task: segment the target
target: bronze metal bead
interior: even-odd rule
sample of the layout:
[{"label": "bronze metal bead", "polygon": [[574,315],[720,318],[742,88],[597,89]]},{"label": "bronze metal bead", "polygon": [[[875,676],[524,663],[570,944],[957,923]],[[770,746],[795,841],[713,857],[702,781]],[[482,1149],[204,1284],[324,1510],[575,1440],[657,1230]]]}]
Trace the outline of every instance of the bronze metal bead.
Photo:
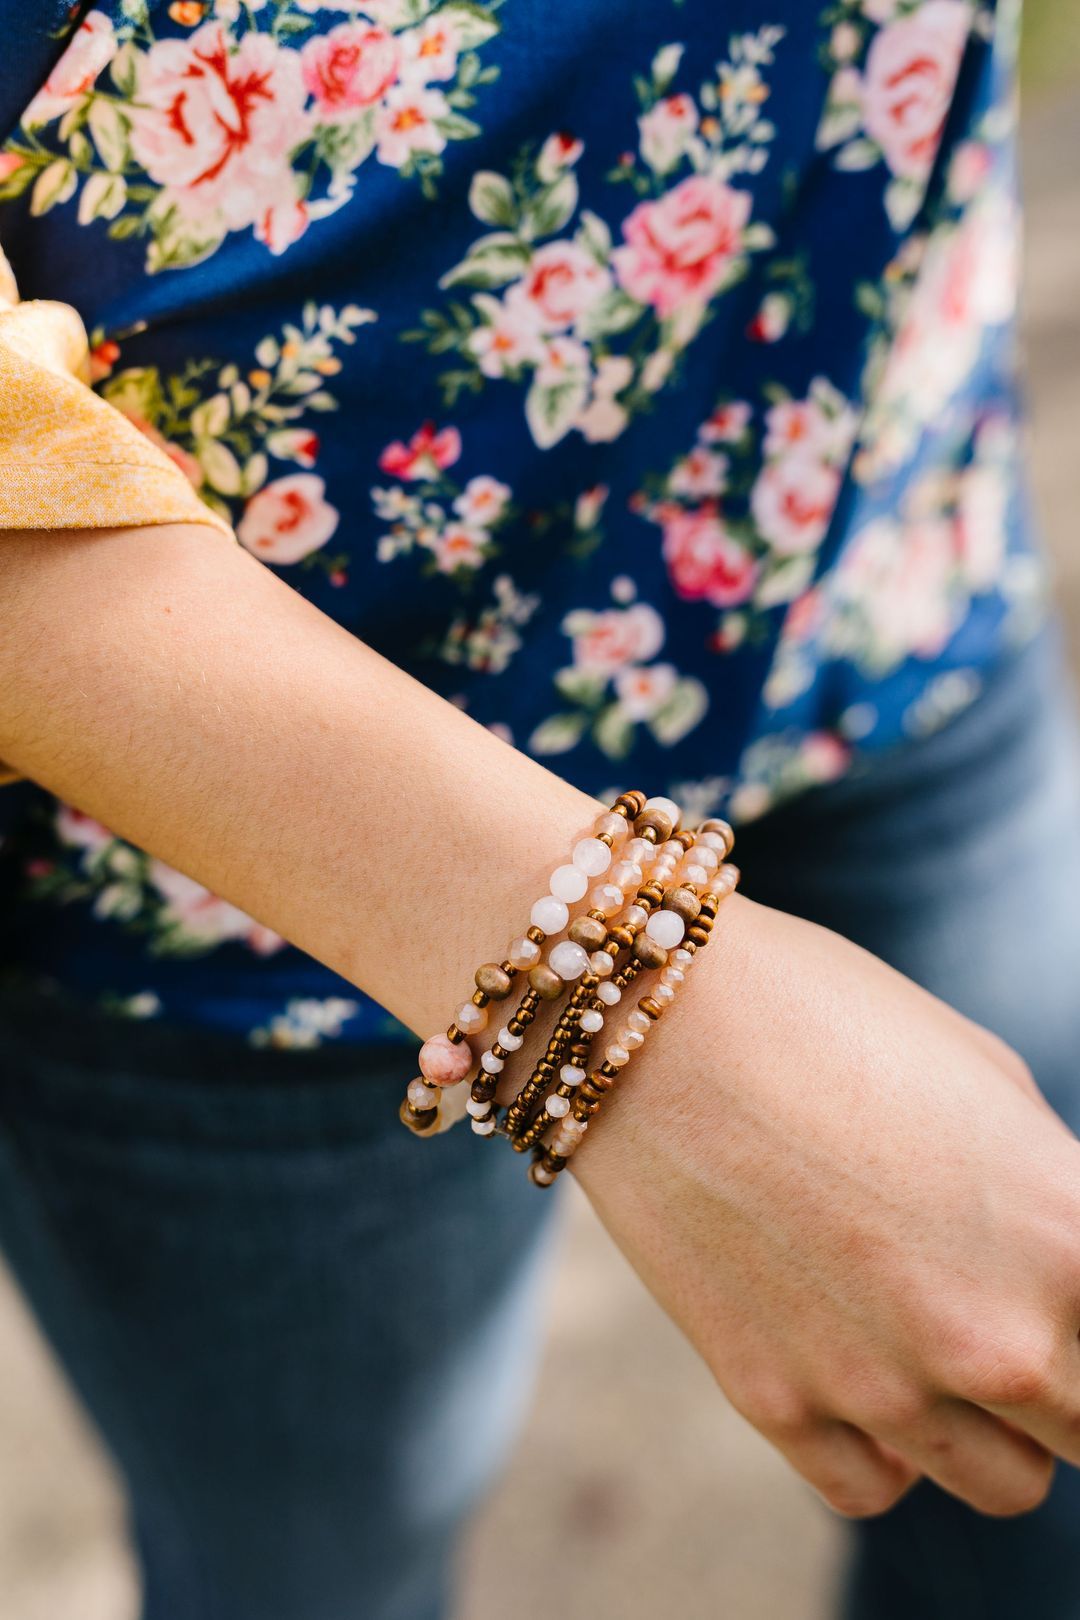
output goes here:
[{"label": "bronze metal bead", "polygon": [[499,1000],[505,999],[510,993],[513,984],[510,976],[498,963],[488,962],[477,968],[474,977],[478,990],[490,999]]},{"label": "bronze metal bead", "polygon": [[399,1109],[399,1119],[414,1134],[421,1136],[430,1135],[438,1123],[438,1106],[424,1110],[415,1110],[406,1097]]},{"label": "bronze metal bead", "polygon": [[704,946],[708,942],[709,932],[698,923],[696,923],[687,931],[687,941],[692,943],[698,947]]},{"label": "bronze metal bead", "polygon": [[447,1037],[453,1044],[460,1044],[465,1038],[463,1033],[454,1022],[446,1030]]},{"label": "bronze metal bead", "polygon": [[725,853],[730,854],[735,842],[734,832],[729,823],[721,819],[708,819],[701,824],[699,832],[715,832],[724,838],[726,845]]},{"label": "bronze metal bead", "polygon": [[616,814],[622,811],[628,812],[628,819],[634,819],[639,815],[646,801],[646,796],[638,790],[632,790],[620,795],[613,807]]},{"label": "bronze metal bead", "polygon": [[478,988],[474,993],[471,999],[474,1005],[481,1008],[485,1007],[491,998],[487,993]]},{"label": "bronze metal bead", "polygon": [[568,933],[570,940],[591,952],[600,949],[605,943],[607,936],[606,923],[589,915],[576,918],[571,924]]},{"label": "bronze metal bead", "polygon": [[535,944],[543,944],[546,940],[546,935],[544,931],[533,925],[526,930],[526,937]]},{"label": "bronze metal bead", "polygon": [[564,983],[559,974],[546,963],[541,962],[529,971],[529,984],[541,999],[548,1000],[556,999],[563,993]]},{"label": "bronze metal bead", "polygon": [[672,819],[665,811],[655,809],[641,811],[635,819],[635,830],[638,835],[644,837],[649,831],[653,831],[657,844],[667,841],[672,836]]},{"label": "bronze metal bead", "polygon": [[696,841],[696,834],[693,830],[687,829],[682,829],[672,835],[674,839],[681,843],[687,852],[691,849]]},{"label": "bronze metal bead", "polygon": [[624,925],[611,926],[609,933],[610,941],[619,948],[628,948],[633,944],[635,937],[633,929]]},{"label": "bronze metal bead", "polygon": [[638,1001],[638,1009],[647,1015],[653,1022],[657,1021],[662,1015],[662,1007],[652,996],[645,996]]},{"label": "bronze metal bead", "polygon": [[640,962],[643,968],[650,969],[659,969],[666,965],[668,958],[668,951],[648,935],[643,933],[639,935],[634,944],[633,951],[635,959]]},{"label": "bronze metal bead", "polygon": [[692,890],[680,887],[668,891],[664,896],[662,902],[663,909],[672,911],[687,923],[693,923],[702,912],[702,904]]}]

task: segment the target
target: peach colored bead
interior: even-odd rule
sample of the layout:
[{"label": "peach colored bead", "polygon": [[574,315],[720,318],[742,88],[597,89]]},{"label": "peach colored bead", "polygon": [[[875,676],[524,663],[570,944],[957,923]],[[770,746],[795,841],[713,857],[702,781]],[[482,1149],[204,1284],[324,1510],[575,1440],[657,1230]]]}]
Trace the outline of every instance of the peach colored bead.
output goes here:
[{"label": "peach colored bead", "polygon": [[625,1047],[616,1042],[606,1047],[604,1055],[605,1061],[614,1067],[622,1067],[629,1061],[630,1053]]},{"label": "peach colored bead", "polygon": [[709,871],[703,866],[695,862],[688,862],[682,870],[681,878],[683,882],[693,885],[703,885],[708,882],[710,875]]},{"label": "peach colored bead", "polygon": [[613,959],[607,951],[599,950],[591,955],[589,959],[590,971],[597,977],[602,979],[610,976],[613,971],[614,965]]},{"label": "peach colored bead", "polygon": [[632,904],[626,908],[620,920],[628,927],[639,929],[647,923],[650,913],[646,908],[637,904]]},{"label": "peach colored bead", "polygon": [[588,970],[589,958],[584,948],[569,940],[564,940],[555,945],[551,951],[548,959],[550,967],[564,980],[571,981],[578,978]]},{"label": "peach colored bead", "polygon": [[611,864],[612,856],[611,849],[597,838],[583,838],[575,844],[572,854],[573,864],[589,877],[597,877],[606,872]]},{"label": "peach colored bead", "polygon": [[674,911],[660,910],[651,916],[646,926],[646,934],[664,949],[673,949],[682,942],[685,932],[685,923]]},{"label": "peach colored bead", "polygon": [[488,1021],[488,1013],[486,1008],[478,1007],[471,1001],[463,1004],[456,1013],[455,1020],[458,1028],[466,1035],[476,1034],[486,1028]]},{"label": "peach colored bead", "polygon": [[570,1111],[570,1100],[554,1092],[546,1099],[545,1110],[551,1118],[564,1118]]},{"label": "peach colored bead", "polygon": [[655,796],[646,800],[644,810],[657,810],[662,812],[670,818],[673,830],[678,828],[681,818],[681,809],[672,799],[662,796]]},{"label": "peach colored bead", "polygon": [[627,1025],[634,1032],[643,1034],[648,1032],[651,1022],[646,1014],[636,1008],[627,1016]]},{"label": "peach colored bead", "polygon": [[520,971],[528,970],[539,961],[541,953],[540,946],[526,936],[521,936],[511,942],[508,951],[508,959],[513,967]]},{"label": "peach colored bead", "polygon": [[669,1005],[673,1002],[675,995],[675,990],[669,985],[662,982],[655,985],[652,991],[653,998],[663,1006]]},{"label": "peach colored bead", "polygon": [[[452,1086],[463,1080],[472,1068],[473,1055],[466,1042],[454,1043],[444,1034],[437,1034],[424,1043],[419,1052],[419,1066],[422,1074],[429,1083],[440,1086]],[[482,1010],[467,1003],[470,1013],[482,1014]],[[458,1027],[465,1031],[459,1015]]]},{"label": "peach colored bead", "polygon": [[424,1078],[418,1077],[410,1081],[407,1090],[407,1096],[409,1101],[416,1110],[426,1110],[437,1105],[439,1098],[439,1094],[436,1088],[425,1083]]},{"label": "peach colored bead", "polygon": [[638,887],[643,881],[643,872],[641,866],[635,862],[621,860],[614,864],[610,871],[610,880],[613,885],[617,885],[623,890]]},{"label": "peach colored bead", "polygon": [[616,1005],[621,999],[621,990],[614,983],[600,983],[596,990],[596,996],[607,1005]]},{"label": "peach colored bead", "polygon": [[643,1033],[629,1030],[620,1031],[619,1044],[629,1051],[635,1050],[643,1044],[645,1038]]},{"label": "peach colored bead", "polygon": [[622,859],[634,862],[642,866],[649,864],[655,860],[657,855],[657,846],[646,839],[636,837],[628,841],[621,853]]},{"label": "peach colored bead", "polygon": [[627,837],[628,824],[625,818],[613,812],[608,812],[599,817],[594,826],[596,836],[605,835],[612,838],[613,842],[617,844]]},{"label": "peach colored bead", "polygon": [[596,886],[589,895],[589,909],[601,911],[606,918],[614,915],[624,904],[624,895],[622,889],[610,881],[604,884]]},{"label": "peach colored bead", "polygon": [[662,984],[676,988],[685,982],[685,974],[681,969],[668,965],[661,971],[660,980]]},{"label": "peach colored bead", "polygon": [[569,917],[568,907],[563,901],[550,894],[539,898],[533,905],[530,916],[531,923],[548,935],[557,933],[566,927]]},{"label": "peach colored bead", "polygon": [[694,955],[684,947],[680,947],[671,953],[669,960],[672,966],[676,967],[685,972],[693,965]]}]

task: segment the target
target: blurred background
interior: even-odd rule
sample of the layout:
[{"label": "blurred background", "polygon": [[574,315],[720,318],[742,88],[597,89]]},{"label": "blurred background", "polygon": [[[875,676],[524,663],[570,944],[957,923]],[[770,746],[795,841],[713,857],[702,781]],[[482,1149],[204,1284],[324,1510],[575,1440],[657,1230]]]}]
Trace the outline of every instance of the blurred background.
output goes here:
[{"label": "blurred background", "polygon": [[[520,1582],[520,1568],[574,1570],[556,1583],[560,1620],[716,1620],[828,1620],[843,1546],[843,1528],[719,1397],[708,1374],[649,1298],[574,1190],[567,1210],[553,1321],[536,1412],[504,1484],[476,1526],[465,1553],[460,1620],[547,1620],[551,1604],[549,1583]],[[137,1611],[135,1577],[124,1543],[121,1497],[102,1456],[5,1274],[0,1271],[0,1615],[3,1620],[132,1620]],[[1080,0],[1028,0],[1024,50],[1024,158],[1027,211],[1026,316],[1036,493],[1059,572],[1059,590],[1080,668],[1080,551],[1075,532],[1080,480],[1075,436],[1080,413]]]}]

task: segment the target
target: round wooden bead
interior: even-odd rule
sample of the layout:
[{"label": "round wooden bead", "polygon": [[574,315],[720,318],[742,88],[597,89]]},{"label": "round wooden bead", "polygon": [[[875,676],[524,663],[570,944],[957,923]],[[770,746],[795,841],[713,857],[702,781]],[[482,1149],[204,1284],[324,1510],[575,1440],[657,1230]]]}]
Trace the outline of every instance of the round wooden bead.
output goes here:
[{"label": "round wooden bead", "polygon": [[512,985],[510,975],[498,964],[489,962],[478,967],[474,977],[477,988],[492,999],[500,1000],[509,995]]},{"label": "round wooden bead", "polygon": [[633,953],[634,957],[646,969],[662,968],[666,965],[668,957],[668,951],[647,934],[641,934],[634,942]]},{"label": "round wooden bead", "polygon": [[663,898],[662,905],[664,909],[674,912],[687,923],[695,921],[702,909],[700,899],[689,889],[683,887],[668,891]]},{"label": "round wooden bead", "polygon": [[663,843],[671,837],[673,824],[672,819],[663,809],[642,810],[635,820],[635,830],[639,836],[643,836],[647,830],[653,832],[656,843]]},{"label": "round wooden bead", "polygon": [[529,983],[542,999],[553,1000],[561,996],[565,987],[564,982],[560,975],[546,963],[540,963],[529,971]]},{"label": "round wooden bead", "polygon": [[604,945],[607,937],[607,930],[603,922],[588,916],[583,916],[574,920],[568,931],[570,940],[591,952],[598,950]]}]

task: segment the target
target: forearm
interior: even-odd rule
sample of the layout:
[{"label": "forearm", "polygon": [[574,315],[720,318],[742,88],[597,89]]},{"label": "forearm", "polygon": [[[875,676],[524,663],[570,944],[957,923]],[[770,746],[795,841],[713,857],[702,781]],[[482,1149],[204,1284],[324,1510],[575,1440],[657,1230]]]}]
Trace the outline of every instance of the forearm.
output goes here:
[{"label": "forearm", "polygon": [[247,555],[201,530],[176,528],[69,535],[9,535],[0,540],[0,758],[219,893],[358,985],[422,1035],[446,1024],[477,963],[502,956],[558,859],[595,812],[594,802],[506,744],[364,646]]}]

